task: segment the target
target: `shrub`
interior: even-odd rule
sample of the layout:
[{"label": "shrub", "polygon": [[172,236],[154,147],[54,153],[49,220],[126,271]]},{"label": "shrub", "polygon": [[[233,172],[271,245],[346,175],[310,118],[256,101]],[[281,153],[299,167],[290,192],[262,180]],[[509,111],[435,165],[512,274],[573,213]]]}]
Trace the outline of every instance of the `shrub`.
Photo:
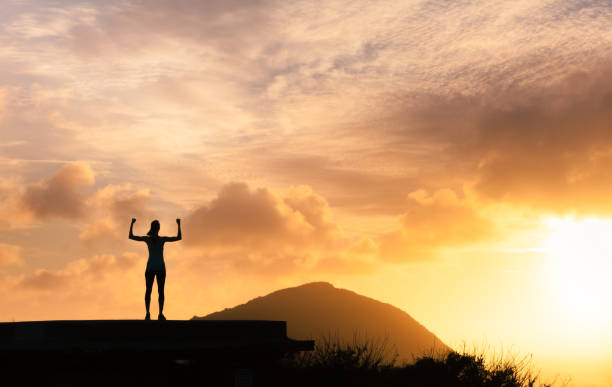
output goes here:
[{"label": "shrub", "polygon": [[[462,351],[442,352],[415,358],[412,363],[397,364],[398,355],[394,347],[389,344],[388,339],[374,339],[354,334],[352,341],[343,341],[336,335],[329,334],[316,340],[315,350],[294,355],[284,359],[279,368],[273,372],[274,377],[260,379],[264,385],[325,386],[415,386],[424,387],[431,386],[460,387],[535,387],[539,377],[533,370],[531,356],[520,357],[514,356],[488,356],[484,353]],[[539,387],[550,387],[550,385],[539,382]]]},{"label": "shrub", "polygon": [[299,354],[292,359],[296,366],[304,368],[312,368],[333,369],[349,371],[349,370],[376,371],[394,366],[398,356],[395,347],[390,346],[387,338],[378,339],[374,339],[354,333],[352,341],[348,342],[339,338],[338,334],[330,334],[315,340],[315,349],[311,352],[303,352]]}]

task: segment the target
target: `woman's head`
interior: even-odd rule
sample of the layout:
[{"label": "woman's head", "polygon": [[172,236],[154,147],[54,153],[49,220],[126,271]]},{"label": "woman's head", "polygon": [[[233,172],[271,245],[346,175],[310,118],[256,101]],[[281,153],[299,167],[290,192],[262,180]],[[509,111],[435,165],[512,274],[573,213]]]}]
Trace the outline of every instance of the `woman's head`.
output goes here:
[{"label": "woman's head", "polygon": [[160,224],[158,220],[155,220],[151,222],[151,226],[149,231],[148,231],[147,235],[152,236],[157,236],[159,232],[160,228]]}]

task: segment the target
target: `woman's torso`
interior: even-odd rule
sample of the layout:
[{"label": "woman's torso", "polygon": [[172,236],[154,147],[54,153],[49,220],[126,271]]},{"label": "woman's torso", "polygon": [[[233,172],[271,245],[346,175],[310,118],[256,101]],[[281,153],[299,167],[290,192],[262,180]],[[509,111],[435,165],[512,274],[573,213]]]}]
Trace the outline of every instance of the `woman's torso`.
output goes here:
[{"label": "woman's torso", "polygon": [[164,242],[165,242],[162,238],[154,236],[149,236],[146,241],[148,248],[149,256],[148,258],[146,270],[165,270],[165,265],[163,257],[163,252]]}]

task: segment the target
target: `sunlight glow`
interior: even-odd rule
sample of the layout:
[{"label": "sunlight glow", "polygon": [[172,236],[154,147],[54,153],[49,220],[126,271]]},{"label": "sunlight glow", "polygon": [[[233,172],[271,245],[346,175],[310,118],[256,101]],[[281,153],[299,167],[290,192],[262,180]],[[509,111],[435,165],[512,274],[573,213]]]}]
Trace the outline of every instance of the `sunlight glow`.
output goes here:
[{"label": "sunlight glow", "polygon": [[612,220],[588,219],[577,220],[572,218],[556,219],[548,219],[546,223],[550,233],[548,237],[541,246],[541,250],[549,256],[548,270],[550,285],[556,297],[564,319],[576,328],[607,328],[612,321],[612,280]]}]

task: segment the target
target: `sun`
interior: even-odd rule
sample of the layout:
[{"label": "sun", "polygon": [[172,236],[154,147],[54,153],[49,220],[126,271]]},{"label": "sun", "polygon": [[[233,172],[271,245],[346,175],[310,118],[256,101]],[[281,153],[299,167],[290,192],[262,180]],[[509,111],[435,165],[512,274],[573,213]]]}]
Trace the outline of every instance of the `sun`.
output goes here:
[{"label": "sun", "polygon": [[564,314],[572,323],[593,328],[609,326],[612,320],[612,220],[590,219],[549,219],[546,223],[549,234],[541,246],[541,251],[547,255],[548,261],[547,269],[549,283],[554,294],[559,308],[564,309]]}]

